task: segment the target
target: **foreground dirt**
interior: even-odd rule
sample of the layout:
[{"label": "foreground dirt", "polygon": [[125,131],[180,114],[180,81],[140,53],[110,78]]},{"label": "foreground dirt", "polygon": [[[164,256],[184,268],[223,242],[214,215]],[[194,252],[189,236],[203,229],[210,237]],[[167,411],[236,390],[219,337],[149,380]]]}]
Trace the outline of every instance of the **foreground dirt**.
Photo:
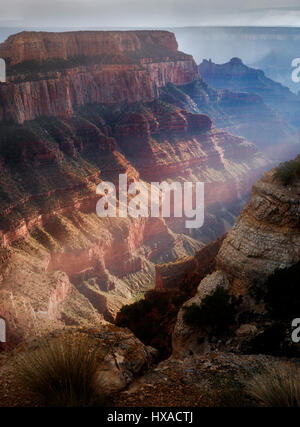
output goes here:
[{"label": "foreground dirt", "polygon": [[[109,406],[145,407],[150,406],[185,406],[189,407],[238,406],[254,406],[258,403],[247,399],[243,394],[243,385],[255,374],[260,372],[266,366],[281,364],[292,364],[299,367],[300,361],[280,359],[269,356],[259,355],[238,355],[231,353],[212,352],[205,355],[192,355],[182,360],[170,358],[153,367],[144,375],[138,378],[125,390],[112,394],[108,402]],[[42,405],[38,397],[23,388],[18,381],[12,356],[1,354],[0,359],[0,407],[32,406],[36,407]]]},{"label": "foreground dirt", "polygon": [[24,389],[17,379],[15,366],[13,360],[9,354],[0,354],[0,407],[35,407],[40,406],[39,398],[35,395],[29,391]]}]

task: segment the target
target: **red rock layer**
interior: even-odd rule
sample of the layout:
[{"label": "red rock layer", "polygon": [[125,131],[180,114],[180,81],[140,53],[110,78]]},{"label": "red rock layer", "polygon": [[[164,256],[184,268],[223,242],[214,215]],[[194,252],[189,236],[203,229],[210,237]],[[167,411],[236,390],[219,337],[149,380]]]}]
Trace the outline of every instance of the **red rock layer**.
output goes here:
[{"label": "red rock layer", "polygon": [[[53,115],[64,118],[71,117],[75,110],[85,105],[94,103],[117,104],[121,102],[133,103],[138,101],[149,102],[157,98],[159,88],[170,82],[179,85],[191,82],[199,76],[197,67],[192,57],[177,51],[177,43],[173,34],[161,31],[135,32],[88,32],[66,33],[43,33],[25,32],[9,37],[7,41],[0,46],[0,56],[6,58],[10,66],[32,60],[38,61],[77,58],[81,55],[85,57],[94,57],[95,64],[85,65],[61,70],[61,62],[57,66],[59,71],[39,72],[23,75],[12,68],[12,74],[8,78],[8,84],[0,84],[0,120],[23,122],[41,116],[49,116]],[[105,55],[105,62],[101,55]]]},{"label": "red rock layer", "polygon": [[166,51],[176,52],[178,47],[174,34],[166,31],[77,31],[75,32],[64,32],[60,33],[42,32],[22,32],[18,34],[10,36],[0,47],[0,56],[4,58],[10,58],[10,66],[28,60],[36,60],[41,61],[55,58],[67,59],[71,57],[83,55],[88,56],[96,56],[104,54],[108,54],[112,55],[118,53],[128,55],[130,51],[134,53],[152,47],[163,49]]}]

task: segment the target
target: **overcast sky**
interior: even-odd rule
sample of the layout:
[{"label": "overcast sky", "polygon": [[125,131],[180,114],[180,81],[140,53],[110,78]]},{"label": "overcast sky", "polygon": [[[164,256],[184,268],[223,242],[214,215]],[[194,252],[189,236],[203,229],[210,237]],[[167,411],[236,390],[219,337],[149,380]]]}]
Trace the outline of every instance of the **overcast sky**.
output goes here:
[{"label": "overcast sky", "polygon": [[240,0],[0,0],[0,26],[51,26],[133,27],[170,27],[208,25],[275,25],[300,26],[300,0],[250,0],[246,1]]}]

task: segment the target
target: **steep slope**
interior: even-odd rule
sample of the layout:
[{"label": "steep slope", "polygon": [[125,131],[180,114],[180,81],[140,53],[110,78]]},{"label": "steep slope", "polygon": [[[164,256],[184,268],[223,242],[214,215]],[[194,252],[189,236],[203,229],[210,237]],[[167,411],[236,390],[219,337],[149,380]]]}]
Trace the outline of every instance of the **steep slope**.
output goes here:
[{"label": "steep slope", "polygon": [[287,186],[280,185],[274,178],[274,169],[267,173],[253,187],[250,199],[238,219],[236,223],[229,233],[218,255],[218,267],[224,271],[231,279],[232,286],[239,288],[238,282],[242,281],[246,288],[263,284],[266,280],[276,269],[288,267],[300,261],[299,241],[300,237],[300,193],[299,180]]},{"label": "steep slope", "polygon": [[[173,347],[174,355],[181,356],[191,351],[196,353],[217,348],[231,351],[264,352],[277,355],[288,354],[292,355],[299,354],[299,348],[291,339],[290,325],[296,314],[293,306],[299,298],[298,287],[298,276],[300,257],[300,206],[299,177],[289,185],[282,185],[274,175],[274,168],[254,185],[250,199],[233,227],[227,235],[216,258],[216,271],[202,280],[194,297],[184,304],[178,315],[173,337]],[[187,307],[202,307],[205,297],[213,295],[218,287],[239,298],[239,304],[236,317],[227,334],[219,336],[210,328],[205,328],[199,324],[188,324],[184,317]],[[300,163],[298,157],[294,164]]]}]

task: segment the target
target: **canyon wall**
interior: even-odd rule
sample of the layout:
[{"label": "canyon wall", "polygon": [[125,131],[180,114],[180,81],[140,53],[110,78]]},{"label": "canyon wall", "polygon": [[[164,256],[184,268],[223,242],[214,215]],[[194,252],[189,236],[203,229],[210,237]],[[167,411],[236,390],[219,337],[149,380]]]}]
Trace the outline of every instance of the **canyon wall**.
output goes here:
[{"label": "canyon wall", "polygon": [[139,32],[98,32],[52,33],[25,32],[10,37],[0,47],[0,55],[7,60],[7,84],[0,84],[0,120],[23,122],[41,116],[71,117],[76,110],[84,105],[97,103],[112,104],[142,102],[151,102],[158,97],[159,88],[171,82],[177,85],[191,82],[198,77],[198,69],[192,57],[177,51],[177,44],[173,34],[162,31],[143,31]]},{"label": "canyon wall", "polygon": [[[216,268],[214,272],[203,279],[199,284],[197,291],[193,297],[185,303],[179,312],[173,335],[173,354],[177,357],[192,353],[200,353],[218,348],[228,351],[261,351],[273,354],[289,354],[300,351],[290,338],[290,325],[293,318],[273,317],[270,309],[273,300],[269,296],[273,286],[278,293],[275,281],[266,285],[274,273],[299,265],[300,259],[300,185],[299,178],[289,185],[284,185],[274,176],[275,168],[263,176],[253,187],[250,199],[233,227],[226,236],[216,257]],[[239,298],[238,313],[228,335],[220,336],[209,327],[205,328],[200,326],[187,324],[184,318],[185,309],[192,306],[201,307],[205,297],[214,293],[218,287],[228,291],[230,295]],[[289,294],[292,284],[286,281],[298,281],[298,277],[290,275],[289,279],[280,278],[280,300],[276,303],[289,313],[293,304],[288,305],[287,300],[293,301],[298,295]],[[163,286],[160,268],[157,266],[157,287]],[[168,277],[167,270],[172,274],[172,266],[163,268],[164,276]],[[299,156],[294,162],[299,162]]]},{"label": "canyon wall", "polygon": [[[0,54],[8,60],[8,84],[0,84],[0,177],[1,199],[0,222],[0,279],[1,315],[8,320],[9,337],[12,344],[27,336],[67,325],[81,325],[90,326],[114,319],[119,309],[153,287],[155,265],[188,255],[228,231],[246,198],[253,182],[270,164],[252,143],[216,128],[208,115],[196,113],[161,98],[161,90],[169,85],[182,87],[199,79],[198,70],[192,58],[178,51],[174,36],[168,32],[143,31],[139,32],[87,32],[54,34],[44,33],[23,33],[9,38],[0,48]],[[96,204],[100,197],[96,193],[97,184],[103,181],[114,182],[117,188],[120,173],[128,175],[128,183],[141,180],[147,188],[152,181],[205,182],[205,222],[201,229],[185,229],[185,218],[101,218],[96,215]],[[147,192],[140,194],[145,200]]]},{"label": "canyon wall", "polygon": [[136,54],[151,48],[155,54],[161,55],[161,52],[177,53],[178,45],[176,40],[174,34],[166,31],[82,31],[57,33],[45,32],[35,32],[25,31],[18,34],[10,36],[5,42],[0,45],[0,56],[10,61],[8,65],[14,65],[24,61],[33,60],[41,61],[60,58],[65,60],[74,57],[83,55],[93,57],[105,54],[112,56],[120,53],[126,57],[130,52]]},{"label": "canyon wall", "polygon": [[230,279],[232,288],[241,289],[248,289],[254,286],[262,285],[266,280],[276,269],[288,267],[300,261],[300,216],[299,181],[289,186],[280,185],[273,177],[274,169],[264,175],[253,187],[250,199],[233,227],[226,238],[217,258],[218,268],[225,272]]}]

